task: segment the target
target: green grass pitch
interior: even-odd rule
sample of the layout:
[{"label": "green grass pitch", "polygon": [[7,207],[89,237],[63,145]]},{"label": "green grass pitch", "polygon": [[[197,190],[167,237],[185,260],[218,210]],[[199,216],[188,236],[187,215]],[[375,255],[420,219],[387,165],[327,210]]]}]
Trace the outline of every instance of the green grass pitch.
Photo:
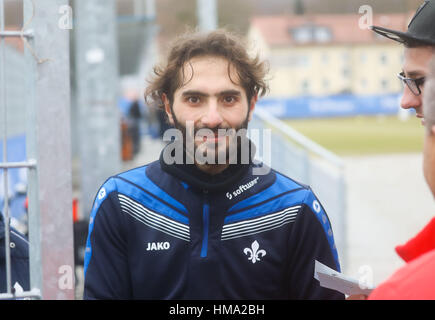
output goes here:
[{"label": "green grass pitch", "polygon": [[416,152],[421,152],[423,147],[424,128],[419,119],[412,117],[405,121],[401,121],[395,116],[360,116],[349,118],[334,118],[289,120],[285,120],[285,122],[314,141],[333,152],[339,155],[361,155]]}]

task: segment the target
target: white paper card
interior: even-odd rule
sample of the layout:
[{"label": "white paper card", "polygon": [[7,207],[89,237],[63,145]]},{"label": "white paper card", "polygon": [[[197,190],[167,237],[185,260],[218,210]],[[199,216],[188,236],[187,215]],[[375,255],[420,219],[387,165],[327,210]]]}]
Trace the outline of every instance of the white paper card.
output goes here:
[{"label": "white paper card", "polygon": [[357,295],[362,294],[368,296],[374,288],[368,288],[360,284],[358,280],[348,277],[330,268],[316,260],[315,263],[314,278],[318,280],[321,286],[327,288],[332,289],[338,291],[347,295]]}]

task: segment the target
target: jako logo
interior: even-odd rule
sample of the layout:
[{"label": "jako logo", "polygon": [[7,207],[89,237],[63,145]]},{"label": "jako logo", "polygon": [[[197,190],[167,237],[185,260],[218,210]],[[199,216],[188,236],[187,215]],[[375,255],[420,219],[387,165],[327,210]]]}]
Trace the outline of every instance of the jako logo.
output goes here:
[{"label": "jako logo", "polygon": [[228,192],[226,193],[226,197],[230,200],[234,197],[236,197],[241,194],[245,191],[251,188],[258,183],[259,176],[253,180],[249,182],[246,184],[240,186],[234,191],[232,193]]},{"label": "jako logo", "polygon": [[170,246],[170,243],[168,242],[156,242],[158,243],[153,242],[149,242],[147,247],[146,251],[152,251],[165,250],[169,250]]}]

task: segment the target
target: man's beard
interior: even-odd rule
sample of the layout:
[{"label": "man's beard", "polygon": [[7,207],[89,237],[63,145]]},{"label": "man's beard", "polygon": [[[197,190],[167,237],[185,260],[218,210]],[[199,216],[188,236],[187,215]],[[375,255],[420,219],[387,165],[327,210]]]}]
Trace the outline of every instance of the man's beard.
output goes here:
[{"label": "man's beard", "polygon": [[[207,159],[204,164],[212,165],[217,164],[222,164],[245,163],[249,162],[250,154],[249,141],[246,135],[249,121],[249,112],[241,124],[235,128],[220,126],[213,128],[205,127],[195,127],[192,122],[191,125],[180,123],[172,110],[174,123],[174,127],[182,132],[183,140],[183,146],[186,156],[194,160],[194,163],[197,163],[198,157]],[[205,138],[198,144],[197,137],[203,137],[208,136],[212,133],[214,135],[209,137],[224,137],[211,142]]]}]

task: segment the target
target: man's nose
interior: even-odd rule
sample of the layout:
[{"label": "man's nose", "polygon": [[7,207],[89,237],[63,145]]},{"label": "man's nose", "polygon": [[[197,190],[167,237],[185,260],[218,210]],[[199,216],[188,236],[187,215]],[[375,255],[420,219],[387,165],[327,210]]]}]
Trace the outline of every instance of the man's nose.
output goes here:
[{"label": "man's nose", "polygon": [[211,101],[208,106],[207,112],[206,113],[203,117],[202,119],[203,125],[209,128],[215,128],[219,126],[222,122],[223,120],[221,115],[220,112],[218,104],[215,102]]},{"label": "man's nose", "polygon": [[422,102],[421,99],[421,95],[417,96],[406,86],[404,86],[403,97],[402,95],[401,102],[401,107],[404,109],[417,108],[421,107]]}]

